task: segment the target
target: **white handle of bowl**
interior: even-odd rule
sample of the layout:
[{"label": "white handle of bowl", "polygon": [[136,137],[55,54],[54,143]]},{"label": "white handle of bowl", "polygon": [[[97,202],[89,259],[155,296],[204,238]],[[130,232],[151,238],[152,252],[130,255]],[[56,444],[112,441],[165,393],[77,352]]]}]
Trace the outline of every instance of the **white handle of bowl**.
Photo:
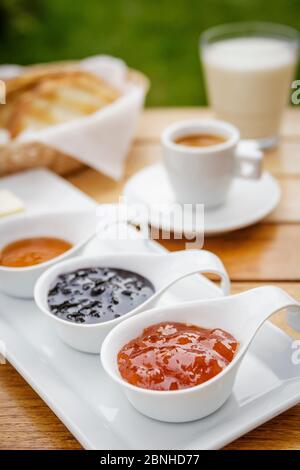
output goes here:
[{"label": "white handle of bowl", "polygon": [[294,309],[289,309],[286,318],[288,325],[296,331],[300,332],[300,316],[298,312]]},{"label": "white handle of bowl", "polygon": [[[168,273],[165,279],[166,284],[164,288],[165,289],[181,279],[190,275],[198,273],[205,274],[213,274],[218,276],[221,280],[220,287],[224,295],[228,295],[230,288],[230,278],[222,262],[218,256],[206,250],[182,250],[182,251],[170,253],[166,256],[168,257],[169,269]],[[176,262],[176,268],[172,269],[172,263]],[[178,263],[180,264],[180,268],[178,270]]]},{"label": "white handle of bowl", "polygon": [[253,335],[267,319],[275,313],[283,309],[287,309],[296,313],[297,312],[300,319],[300,303],[293,298],[286,292],[282,289],[276,286],[262,286],[243,293],[238,296],[241,304],[241,313],[247,306],[247,317],[246,322],[247,326]]},{"label": "white handle of bowl", "polygon": [[262,161],[263,153],[258,149],[256,145],[250,143],[244,142],[240,142],[237,147],[235,157],[235,175],[242,178],[251,179],[260,179],[262,172]]}]

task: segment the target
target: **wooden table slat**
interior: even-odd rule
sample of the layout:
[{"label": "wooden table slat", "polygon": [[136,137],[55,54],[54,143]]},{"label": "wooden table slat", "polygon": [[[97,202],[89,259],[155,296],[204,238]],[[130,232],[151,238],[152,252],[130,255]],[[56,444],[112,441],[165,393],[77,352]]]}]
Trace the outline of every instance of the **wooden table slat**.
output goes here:
[{"label": "wooden table slat", "polygon": [[[228,270],[230,276],[233,281],[249,281],[253,280],[260,281],[295,281],[300,280],[300,253],[294,249],[300,239],[300,225],[270,224],[260,224],[234,232],[214,237],[205,238],[204,248],[211,251],[220,256]],[[185,245],[185,240],[161,240],[161,242],[166,248],[174,250],[184,249]]]},{"label": "wooden table slat", "polygon": [[[168,125],[174,122],[185,119],[210,118],[214,117],[213,113],[208,108],[192,107],[183,107],[179,108],[175,107],[171,108],[158,108],[149,108],[143,115],[140,121],[137,133],[137,139],[142,140],[157,140],[159,137],[162,130]],[[287,109],[284,115],[281,132],[284,137],[288,136],[291,137],[299,137],[300,131],[299,106],[292,106]]]}]

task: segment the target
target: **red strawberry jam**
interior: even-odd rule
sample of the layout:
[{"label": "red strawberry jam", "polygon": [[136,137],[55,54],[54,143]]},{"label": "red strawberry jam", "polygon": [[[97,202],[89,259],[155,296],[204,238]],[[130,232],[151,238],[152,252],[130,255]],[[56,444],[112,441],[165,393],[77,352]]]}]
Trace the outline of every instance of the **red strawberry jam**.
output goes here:
[{"label": "red strawberry jam", "polygon": [[132,385],[147,389],[163,391],[177,390],[192,387],[203,383],[220,373],[232,360],[238,348],[238,342],[232,335],[220,329],[207,329],[192,325],[174,322],[163,322],[151,326],[145,329],[142,334],[125,345],[118,354],[118,365],[121,376]]}]

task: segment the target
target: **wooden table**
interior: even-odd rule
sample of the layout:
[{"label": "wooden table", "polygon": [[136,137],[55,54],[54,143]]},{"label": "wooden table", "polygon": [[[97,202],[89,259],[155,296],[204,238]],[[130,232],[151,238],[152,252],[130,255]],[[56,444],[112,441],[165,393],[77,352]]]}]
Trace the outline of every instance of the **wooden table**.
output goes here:
[{"label": "wooden table", "polygon": [[[270,216],[258,225],[222,236],[205,239],[205,248],[214,252],[220,256],[228,269],[232,282],[232,292],[238,292],[267,282],[279,285],[300,301],[300,111],[294,107],[286,112],[282,131],[283,137],[279,148],[268,152],[265,157],[265,166],[279,181],[283,192],[281,204]],[[80,445],[46,405],[9,364],[0,365],[0,449],[81,449]],[[166,125],[179,119],[211,116],[208,109],[192,108],[176,108],[162,109],[155,108],[144,111],[136,137],[129,154],[124,178],[118,184],[93,170],[85,168],[69,176],[68,180],[80,189],[100,202],[111,202],[116,201],[127,178],[141,168],[161,159],[159,135]],[[226,449],[300,449],[300,404],[230,444]],[[300,337],[285,325],[283,316],[279,313],[273,321],[294,337]],[[184,248],[183,241],[163,241],[164,245],[171,250]]]}]

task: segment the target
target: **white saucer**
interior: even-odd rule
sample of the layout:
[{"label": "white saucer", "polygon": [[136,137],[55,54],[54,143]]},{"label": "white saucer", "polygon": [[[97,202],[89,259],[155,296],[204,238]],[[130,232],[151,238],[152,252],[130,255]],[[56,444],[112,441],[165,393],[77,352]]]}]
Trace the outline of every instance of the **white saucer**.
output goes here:
[{"label": "white saucer", "polygon": [[[204,219],[205,235],[213,235],[239,229],[256,223],[268,215],[276,206],[280,199],[281,191],[277,182],[268,172],[264,172],[260,180],[249,180],[236,178],[233,184],[225,204],[214,209],[208,210],[204,208]],[[177,223],[171,215],[173,211],[172,206],[176,201],[164,168],[160,163],[146,168],[135,174],[127,183],[124,190],[124,195],[129,203],[145,204],[147,208],[151,207],[149,223],[154,227],[179,234],[183,232],[182,225]],[[195,222],[192,207],[185,216],[184,230],[185,236],[191,236],[198,232]]]}]

